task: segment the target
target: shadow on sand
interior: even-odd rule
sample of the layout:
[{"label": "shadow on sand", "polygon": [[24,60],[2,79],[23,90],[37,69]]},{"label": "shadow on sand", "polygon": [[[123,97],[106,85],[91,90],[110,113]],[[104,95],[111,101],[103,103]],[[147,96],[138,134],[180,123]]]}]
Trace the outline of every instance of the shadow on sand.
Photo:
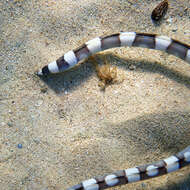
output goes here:
[{"label": "shadow on sand", "polygon": [[[155,62],[151,62],[144,60],[142,60],[139,64],[139,60],[131,59],[125,59],[113,53],[108,52],[108,53],[101,54],[97,54],[96,56],[102,63],[102,60],[109,60],[110,65],[111,64],[115,63],[114,64],[121,68],[127,70],[131,70],[129,69],[131,65],[135,66],[136,70],[136,72],[143,72],[158,73],[168,78],[186,86],[186,87],[190,89],[190,77],[186,76],[179,72],[160,64]],[[91,76],[95,71],[95,68],[88,60],[83,63],[79,64],[70,70],[63,73],[59,73],[59,74],[40,77],[40,79],[44,81],[49,87],[57,93],[61,93],[66,89],[73,90],[79,86]]]}]

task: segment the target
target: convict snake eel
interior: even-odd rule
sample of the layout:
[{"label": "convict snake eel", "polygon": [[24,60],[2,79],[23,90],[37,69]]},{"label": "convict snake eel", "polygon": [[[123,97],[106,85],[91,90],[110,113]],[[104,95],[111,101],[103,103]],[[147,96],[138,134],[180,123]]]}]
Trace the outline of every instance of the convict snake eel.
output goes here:
[{"label": "convict snake eel", "polygon": [[[91,40],[87,42],[80,47],[74,50],[68,52],[58,59],[45,66],[36,73],[39,75],[46,75],[52,73],[57,73],[65,71],[73,67],[80,61],[98,52],[111,48],[126,46],[144,47],[149,49],[153,49],[163,51],[178,57],[190,63],[190,45],[185,44],[179,41],[169,38],[169,37],[152,34],[139,33],[131,32],[123,32],[103,37],[98,37]],[[84,181],[79,184],[72,187],[67,190],[101,190],[107,188],[121,185],[142,180],[148,179],[166,174],[177,170],[189,164],[190,164],[190,145],[187,148],[173,156],[151,164],[145,165],[123,170],[117,171],[110,174],[104,176],[96,177]]]}]

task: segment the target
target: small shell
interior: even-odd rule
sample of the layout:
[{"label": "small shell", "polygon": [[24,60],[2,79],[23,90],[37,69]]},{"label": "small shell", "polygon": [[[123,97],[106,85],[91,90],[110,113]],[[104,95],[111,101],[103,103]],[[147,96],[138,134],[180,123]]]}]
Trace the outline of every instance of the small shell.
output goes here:
[{"label": "small shell", "polygon": [[159,21],[166,13],[168,9],[169,3],[168,5],[168,0],[165,0],[163,1],[159,4],[158,4],[154,10],[152,12],[151,16],[152,20],[157,21]]}]

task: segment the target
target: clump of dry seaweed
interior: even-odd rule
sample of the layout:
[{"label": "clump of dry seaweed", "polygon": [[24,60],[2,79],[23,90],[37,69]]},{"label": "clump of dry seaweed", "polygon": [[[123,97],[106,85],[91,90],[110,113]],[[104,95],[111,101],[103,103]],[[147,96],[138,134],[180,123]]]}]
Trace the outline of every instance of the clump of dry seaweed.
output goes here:
[{"label": "clump of dry seaweed", "polygon": [[111,84],[120,83],[124,80],[124,75],[119,74],[118,68],[109,64],[107,59],[104,57],[103,65],[99,65],[97,59],[96,60],[95,56],[91,56],[89,59],[95,66],[98,78],[100,79],[99,85],[101,89],[101,90],[105,90],[106,87]]}]

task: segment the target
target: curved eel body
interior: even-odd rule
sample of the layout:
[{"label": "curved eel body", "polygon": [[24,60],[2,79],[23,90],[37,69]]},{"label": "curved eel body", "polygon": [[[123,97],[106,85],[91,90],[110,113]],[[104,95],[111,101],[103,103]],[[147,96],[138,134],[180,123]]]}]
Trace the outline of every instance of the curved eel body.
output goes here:
[{"label": "curved eel body", "polygon": [[160,176],[168,173],[173,172],[189,164],[190,164],[190,146],[187,147],[187,148],[180,152],[175,155],[169,157],[160,161],[150,164],[140,166],[128,169],[117,171],[110,174],[104,176],[96,177],[84,181],[77,185],[73,186],[66,190],[101,190],[112,187],[123,185],[129,183],[135,182],[152,178]]},{"label": "curved eel body", "polygon": [[[68,52],[58,59],[48,64],[38,71],[37,75],[47,75],[52,73],[56,73],[63,72],[73,67],[80,61],[98,52],[111,48],[127,46],[141,47],[163,51],[178,57],[187,62],[190,63],[190,45],[181,42],[173,39],[166,36],[162,36],[154,34],[150,34],[131,32],[122,32],[104,37],[98,37],[91,40],[87,42],[80,47],[74,50]],[[67,190],[100,190],[129,183],[152,178],[160,176],[168,173],[173,172],[189,164],[190,164],[190,145],[187,148],[177,154],[163,160],[150,164],[145,165],[123,170],[117,171],[110,174],[104,176],[96,177],[84,181],[79,184],[72,187]]]},{"label": "curved eel body", "polygon": [[96,53],[107,49],[126,46],[142,47],[152,49],[163,51],[178,57],[190,63],[190,45],[181,42],[170,38],[166,36],[162,36],[154,34],[130,32],[122,32],[103,37],[98,37],[91,40],[87,42],[78,48],[70,51],[66,53],[61,57],[55,61],[52,62],[45,66],[36,73],[39,75],[46,75],[52,73],[57,73],[65,71],[73,67],[80,61]]}]

